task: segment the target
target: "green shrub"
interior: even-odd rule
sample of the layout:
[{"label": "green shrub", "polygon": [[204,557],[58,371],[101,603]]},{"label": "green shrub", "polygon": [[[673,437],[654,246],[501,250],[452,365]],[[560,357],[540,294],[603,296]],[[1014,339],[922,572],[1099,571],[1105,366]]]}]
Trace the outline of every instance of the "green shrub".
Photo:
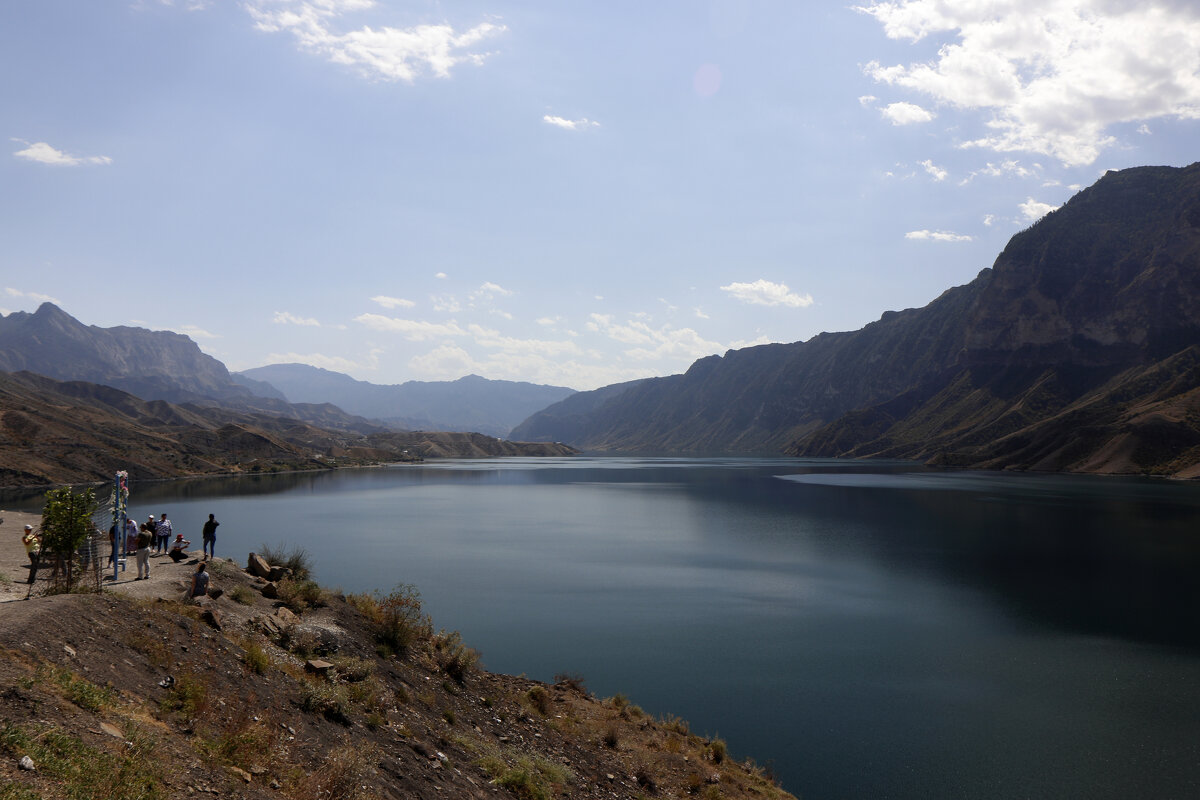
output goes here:
[{"label": "green shrub", "polygon": [[95,712],[114,705],[116,700],[116,692],[108,687],[101,687],[63,667],[51,666],[44,671],[45,677],[61,689],[67,700],[86,710]]},{"label": "green shrub", "polygon": [[528,699],[530,706],[542,716],[547,716],[550,712],[550,697],[548,692],[541,686],[535,686],[527,692],[526,697]]},{"label": "green shrub", "polygon": [[397,654],[403,657],[418,642],[429,639],[432,634],[432,626],[428,616],[424,613],[418,590],[410,584],[400,584],[387,596],[358,594],[347,596],[347,601],[364,615],[370,623],[383,650],[380,655]]},{"label": "green shrub", "polygon": [[256,593],[248,587],[244,585],[239,585],[230,591],[230,598],[241,605],[253,605],[255,601]]},{"label": "green shrub", "polygon": [[310,580],[283,579],[277,583],[279,600],[293,611],[300,613],[311,607],[315,607],[325,605],[326,600],[324,592],[319,585]]},{"label": "green shrub", "polygon": [[721,763],[727,758],[727,747],[724,740],[718,738],[710,742],[707,749],[708,756],[716,765]]},{"label": "green shrub", "polygon": [[249,670],[254,673],[260,675],[264,674],[269,667],[271,662],[269,654],[260,646],[256,642],[250,641],[243,642],[244,653],[243,660]]},{"label": "green shrub", "polygon": [[190,719],[195,717],[207,707],[208,697],[208,687],[206,683],[192,673],[183,673],[176,681],[160,704],[161,709],[168,713],[179,713],[184,717]]},{"label": "green shrub", "polygon": [[301,709],[313,713],[318,713],[333,721],[349,725],[351,705],[350,699],[344,687],[319,679],[306,681],[302,684],[301,697]]},{"label": "green shrub", "polygon": [[449,676],[460,684],[464,682],[466,676],[477,664],[479,657],[478,652],[466,646],[462,643],[460,634],[456,631],[448,633],[441,631],[433,640],[435,657],[440,668]]}]

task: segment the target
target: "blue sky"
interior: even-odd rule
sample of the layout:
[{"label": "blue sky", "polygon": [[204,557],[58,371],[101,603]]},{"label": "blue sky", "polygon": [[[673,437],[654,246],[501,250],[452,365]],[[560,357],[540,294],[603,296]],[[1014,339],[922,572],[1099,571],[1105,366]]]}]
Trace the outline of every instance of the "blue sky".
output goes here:
[{"label": "blue sky", "polygon": [[30,310],[49,298],[86,323],[180,330],[234,370],[299,360],[377,383],[453,379],[469,373],[586,389],[632,378],[681,372],[696,358],[755,343],[800,341],[823,331],[856,329],[888,310],[922,305],[990,265],[1009,237],[1112,168],[1194,162],[1200,140],[1200,7],[1191,1],[921,0],[861,4],[777,2],[597,2],[333,0],[10,0],[0,8],[0,311]]}]

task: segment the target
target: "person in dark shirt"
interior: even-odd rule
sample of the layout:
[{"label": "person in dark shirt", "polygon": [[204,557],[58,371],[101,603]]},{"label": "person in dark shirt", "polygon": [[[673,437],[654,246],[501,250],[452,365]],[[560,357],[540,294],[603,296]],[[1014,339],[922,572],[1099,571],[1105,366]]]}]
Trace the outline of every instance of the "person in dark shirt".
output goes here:
[{"label": "person in dark shirt", "polygon": [[220,523],[215,520],[215,515],[210,513],[208,521],[204,523],[202,532],[203,540],[203,550],[205,558],[215,558],[215,544],[216,530]]}]

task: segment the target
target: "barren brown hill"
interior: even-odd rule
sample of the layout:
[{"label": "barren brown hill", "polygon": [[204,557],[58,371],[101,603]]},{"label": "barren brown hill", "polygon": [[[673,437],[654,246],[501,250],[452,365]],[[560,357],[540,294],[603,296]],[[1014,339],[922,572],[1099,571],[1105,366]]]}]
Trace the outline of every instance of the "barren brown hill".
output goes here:
[{"label": "barren brown hill", "polygon": [[365,434],[320,428],[291,418],[206,406],[176,405],[162,401],[146,401],[112,387],[75,381],[61,382],[30,373],[0,373],[0,486],[27,486],[105,481],[117,470],[127,470],[132,479],[169,478],[197,475],[333,468],[340,465],[417,460],[427,456],[570,455],[571,448],[543,444],[523,445],[477,434]]}]

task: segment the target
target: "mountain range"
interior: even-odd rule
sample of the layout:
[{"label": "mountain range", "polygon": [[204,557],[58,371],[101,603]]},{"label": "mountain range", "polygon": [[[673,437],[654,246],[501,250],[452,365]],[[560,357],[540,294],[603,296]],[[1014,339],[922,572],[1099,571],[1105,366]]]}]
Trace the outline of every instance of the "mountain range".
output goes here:
[{"label": "mountain range", "polygon": [[270,364],[236,373],[231,378],[257,393],[275,389],[281,398],[292,402],[331,403],[351,414],[378,420],[390,426],[408,430],[473,431],[506,438],[514,427],[532,414],[575,393],[573,389],[522,382],[489,380],[472,374],[454,381],[429,382],[411,381],[396,385],[382,385],[356,380],[344,374],[302,364]]},{"label": "mountain range", "polygon": [[1200,163],[1185,168],[1143,167],[1111,172],[1011,240],[993,264],[968,284],[950,289],[923,308],[888,313],[858,331],[821,334],[807,341],[747,348],[699,360],[684,374],[608,387],[575,395],[534,415],[513,430],[514,438],[565,442],[592,452],[717,454],[736,453],[913,458],[951,466],[1115,473],[1143,472],[1191,477],[1200,475]]}]

